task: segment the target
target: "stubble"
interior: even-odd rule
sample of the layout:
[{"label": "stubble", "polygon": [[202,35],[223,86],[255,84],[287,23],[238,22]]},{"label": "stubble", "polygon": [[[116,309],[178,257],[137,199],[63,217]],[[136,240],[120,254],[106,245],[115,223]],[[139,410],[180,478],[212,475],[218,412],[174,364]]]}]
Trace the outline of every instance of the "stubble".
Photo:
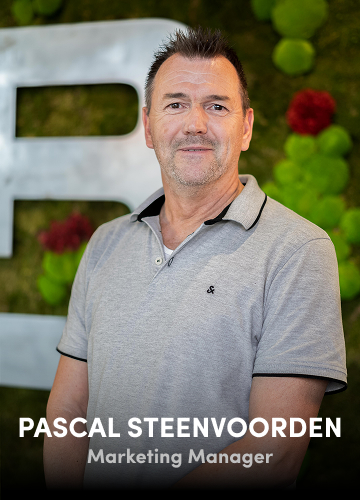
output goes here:
[{"label": "stubble", "polygon": [[[220,178],[226,172],[226,166],[221,162],[218,143],[202,137],[190,137],[185,139],[172,142],[169,152],[169,146],[153,140],[154,150],[160,165],[162,171],[165,176],[174,181],[177,185],[185,187],[200,187],[210,183]],[[189,157],[186,164],[184,164],[185,159],[180,159],[178,150],[189,146],[201,146],[213,149],[212,159],[204,163],[203,158]]]}]

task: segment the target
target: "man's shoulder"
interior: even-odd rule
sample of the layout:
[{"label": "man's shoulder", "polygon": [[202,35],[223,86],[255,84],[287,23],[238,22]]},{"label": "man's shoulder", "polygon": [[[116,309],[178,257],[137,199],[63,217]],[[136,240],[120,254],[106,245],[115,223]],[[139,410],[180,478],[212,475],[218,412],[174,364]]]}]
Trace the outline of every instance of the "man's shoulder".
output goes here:
[{"label": "man's shoulder", "polygon": [[88,254],[95,255],[99,255],[104,252],[107,248],[115,246],[121,237],[130,229],[132,225],[130,221],[131,214],[129,213],[102,224],[95,230],[88,243]]},{"label": "man's shoulder", "polygon": [[322,247],[330,259],[334,259],[335,251],[332,241],[326,231],[283,205],[272,198],[268,197],[267,202],[264,208],[264,212],[260,220],[261,224],[261,230],[259,236],[264,246],[277,262],[285,262],[300,249],[306,250],[306,248],[312,249],[315,255],[318,251],[320,245]]},{"label": "man's shoulder", "polygon": [[265,207],[263,220],[266,232],[271,233],[276,237],[299,240],[299,241],[304,242],[320,238],[330,239],[326,231],[300,215],[270,197],[267,197],[267,202]]},{"label": "man's shoulder", "polygon": [[105,239],[109,238],[113,234],[124,229],[130,224],[131,213],[118,217],[112,220],[106,222],[100,225],[96,230],[93,235],[98,239]]}]

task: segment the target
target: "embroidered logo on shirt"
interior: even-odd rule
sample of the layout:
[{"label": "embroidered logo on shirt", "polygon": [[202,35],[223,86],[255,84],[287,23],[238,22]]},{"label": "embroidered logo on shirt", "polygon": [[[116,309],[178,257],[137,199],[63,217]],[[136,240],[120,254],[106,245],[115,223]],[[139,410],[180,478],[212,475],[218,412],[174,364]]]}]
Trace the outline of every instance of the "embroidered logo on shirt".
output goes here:
[{"label": "embroidered logo on shirt", "polygon": [[215,294],[214,293],[214,286],[210,286],[208,290],[207,289],[207,293]]}]

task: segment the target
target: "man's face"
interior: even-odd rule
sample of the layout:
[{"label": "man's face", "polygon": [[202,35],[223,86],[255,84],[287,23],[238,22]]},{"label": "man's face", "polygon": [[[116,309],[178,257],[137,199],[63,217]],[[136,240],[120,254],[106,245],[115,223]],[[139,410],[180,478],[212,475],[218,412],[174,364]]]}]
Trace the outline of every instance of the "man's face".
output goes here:
[{"label": "man's face", "polygon": [[225,175],[237,175],[240,152],[248,149],[252,134],[253,110],[248,110],[246,116],[243,115],[241,96],[239,90],[239,78],[233,65],[223,56],[212,59],[191,59],[175,54],[162,64],[155,78],[150,113],[146,114],[147,109],[143,107],[143,118],[147,146],[154,149],[162,171],[163,181],[188,186],[201,186],[214,181]]}]

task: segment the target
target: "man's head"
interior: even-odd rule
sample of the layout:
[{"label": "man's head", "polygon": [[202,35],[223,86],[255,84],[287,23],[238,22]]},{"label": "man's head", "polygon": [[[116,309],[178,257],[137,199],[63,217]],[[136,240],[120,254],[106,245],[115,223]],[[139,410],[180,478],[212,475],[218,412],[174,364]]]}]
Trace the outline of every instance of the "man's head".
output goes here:
[{"label": "man's head", "polygon": [[[253,111],[249,106],[246,90],[246,83],[242,70],[235,53],[226,44],[219,32],[213,34],[200,30],[189,30],[188,34],[176,33],[176,39],[182,41],[177,44],[173,38],[152,66],[147,83],[147,97],[150,107],[143,108],[143,118],[147,146],[154,149],[161,168],[164,186],[170,184],[175,188],[187,186],[197,187],[208,185],[219,180],[224,186],[238,181],[238,163],[240,152],[248,149],[252,133]],[[183,48],[181,52],[176,51],[180,44]],[[234,60],[236,67],[229,59],[227,55]]]}]

